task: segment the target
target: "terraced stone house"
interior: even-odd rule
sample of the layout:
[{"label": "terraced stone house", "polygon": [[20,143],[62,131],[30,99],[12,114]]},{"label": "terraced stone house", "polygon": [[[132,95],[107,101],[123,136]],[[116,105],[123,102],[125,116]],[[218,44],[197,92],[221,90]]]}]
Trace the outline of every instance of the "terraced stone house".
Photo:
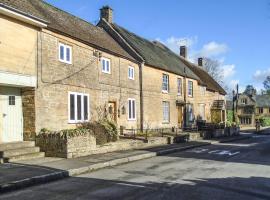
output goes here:
[{"label": "terraced stone house", "polygon": [[[225,97],[226,93],[222,87],[204,70],[202,66],[203,61],[200,57],[198,65],[193,64],[187,60],[187,48],[184,46],[180,47],[180,55],[177,55],[160,42],[156,41],[150,41],[131,32],[113,22],[113,11],[110,7],[106,6],[101,9],[100,21],[97,25],[103,28],[130,53],[139,57],[142,71],[142,90],[143,120],[145,128],[170,127],[176,127],[191,126],[197,120],[205,120],[209,122],[213,121],[218,122],[224,122],[226,118],[225,105]],[[211,119],[211,113],[218,112],[218,119]]]},{"label": "terraced stone house", "polygon": [[80,123],[101,117],[108,116],[120,126],[124,126],[128,128],[140,126],[140,102],[139,65],[135,58],[129,54],[104,30],[72,15],[39,0],[0,0],[0,93],[1,97],[0,108],[1,115],[0,120],[0,141],[4,143],[27,140],[34,140],[36,134],[43,128],[51,130],[58,130],[74,128]]},{"label": "terraced stone house", "polygon": [[[199,66],[193,64],[186,60],[186,48],[181,46],[181,54],[177,55],[161,43],[147,40],[113,23],[113,11],[108,7],[101,8],[101,22],[96,26],[57,8],[41,0],[0,0],[0,118],[0,143],[34,140],[37,132],[44,128],[54,131],[74,128],[80,123],[91,120],[96,120],[104,116],[109,117],[117,123],[118,127],[123,126],[127,128],[141,128],[180,127],[193,125],[199,118],[211,122],[211,111],[216,110],[221,111],[225,110],[224,105],[225,91]],[[226,115],[220,117],[219,121],[225,121]]]}]

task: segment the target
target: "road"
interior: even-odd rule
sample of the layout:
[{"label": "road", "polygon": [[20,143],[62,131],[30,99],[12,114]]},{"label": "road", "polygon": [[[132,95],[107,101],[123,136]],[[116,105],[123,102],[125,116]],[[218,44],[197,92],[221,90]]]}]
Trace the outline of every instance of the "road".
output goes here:
[{"label": "road", "polygon": [[251,139],[222,144],[211,145],[201,148],[191,149],[186,151],[139,161],[98,171],[91,173],[29,188],[2,195],[0,199],[14,200],[44,199],[44,200],[63,199],[73,200],[80,199],[115,199],[119,200],[144,199],[174,199],[201,200],[208,199],[229,200],[270,199],[270,136],[265,135],[263,136],[255,136]]}]

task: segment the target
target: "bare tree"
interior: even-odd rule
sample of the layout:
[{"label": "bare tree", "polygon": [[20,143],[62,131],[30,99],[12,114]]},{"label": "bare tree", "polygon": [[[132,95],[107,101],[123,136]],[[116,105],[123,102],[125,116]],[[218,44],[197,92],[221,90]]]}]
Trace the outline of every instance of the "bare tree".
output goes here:
[{"label": "bare tree", "polygon": [[265,90],[267,94],[270,94],[270,76],[267,76],[264,82],[263,83]]},{"label": "bare tree", "polygon": [[216,80],[219,84],[223,86],[224,82],[224,77],[223,73],[224,75],[222,68],[221,69],[221,64],[218,60],[214,60],[209,58],[203,58],[204,60],[204,66],[203,64],[204,69],[208,72],[210,76]]}]

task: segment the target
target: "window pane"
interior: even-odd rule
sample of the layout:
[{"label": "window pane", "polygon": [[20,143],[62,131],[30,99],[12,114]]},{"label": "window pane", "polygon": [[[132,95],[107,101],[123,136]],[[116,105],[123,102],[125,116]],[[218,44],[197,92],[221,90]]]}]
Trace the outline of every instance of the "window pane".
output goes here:
[{"label": "window pane", "polygon": [[135,100],[133,100],[132,103],[132,118],[135,119],[135,111],[136,113],[135,108]]},{"label": "window pane", "polygon": [[15,96],[9,96],[9,105],[15,105]]},{"label": "window pane", "polygon": [[61,45],[60,48],[60,59],[63,60],[64,60],[64,46]]},{"label": "window pane", "polygon": [[76,95],[72,94],[70,96],[70,120],[75,120],[75,96]]},{"label": "window pane", "polygon": [[77,120],[82,120],[82,104],[81,106],[82,96],[81,95],[77,95]]},{"label": "window pane", "polygon": [[131,100],[127,101],[129,102],[128,105],[129,103],[128,107],[129,111],[129,119],[131,119],[131,111],[132,113],[131,104]]},{"label": "window pane", "polygon": [[109,61],[106,61],[107,65],[107,67],[106,71],[109,72],[110,72],[110,65]]},{"label": "window pane", "polygon": [[66,48],[66,61],[70,62],[70,48]]},{"label": "window pane", "polygon": [[105,71],[106,70],[106,66],[105,61],[106,60],[102,59],[102,71]]},{"label": "window pane", "polygon": [[84,120],[88,120],[88,96],[84,96]]}]

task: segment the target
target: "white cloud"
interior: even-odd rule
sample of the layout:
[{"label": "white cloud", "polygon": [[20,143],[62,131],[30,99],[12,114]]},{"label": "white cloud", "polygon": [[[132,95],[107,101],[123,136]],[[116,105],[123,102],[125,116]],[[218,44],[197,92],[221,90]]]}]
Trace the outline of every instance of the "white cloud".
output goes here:
[{"label": "white cloud", "polygon": [[265,70],[258,70],[254,73],[253,78],[255,81],[261,82],[265,80],[267,76],[270,76],[270,68],[269,68]]},{"label": "white cloud", "polygon": [[177,54],[179,54],[180,50],[180,46],[186,46],[190,49],[192,49],[192,45],[193,46],[197,43],[198,39],[198,37],[197,36],[189,37],[179,37],[171,36],[164,41],[159,38],[155,39],[158,41],[164,44],[165,45]]},{"label": "white cloud", "polygon": [[222,67],[223,75],[225,79],[232,77],[236,72],[235,67],[236,66],[232,64],[230,65],[223,65]]},{"label": "white cloud", "polygon": [[213,41],[211,42],[210,42],[204,45],[202,49],[198,52],[198,55],[204,57],[212,57],[219,56],[228,52],[229,49],[227,45],[223,43],[218,43],[214,41]]}]

